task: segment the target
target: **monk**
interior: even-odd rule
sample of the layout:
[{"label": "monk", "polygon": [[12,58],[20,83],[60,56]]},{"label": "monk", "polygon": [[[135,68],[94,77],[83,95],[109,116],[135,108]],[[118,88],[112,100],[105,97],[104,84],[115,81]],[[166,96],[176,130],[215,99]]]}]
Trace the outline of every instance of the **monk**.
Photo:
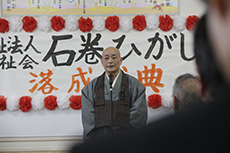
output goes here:
[{"label": "monk", "polygon": [[[121,62],[122,64],[122,59],[120,55],[120,51],[116,48],[112,47],[109,47],[104,50],[102,55],[101,62],[104,68],[105,72],[88,83],[86,87],[82,91],[82,120],[84,131],[83,135],[84,143],[107,134],[116,131],[121,131],[125,129],[132,128],[137,128],[142,127],[146,124],[147,118],[147,110],[145,88],[141,83],[141,82],[134,77],[128,74],[125,74],[120,68]],[[111,98],[111,90],[112,92],[112,101]],[[112,102],[112,106],[110,105]]]}]

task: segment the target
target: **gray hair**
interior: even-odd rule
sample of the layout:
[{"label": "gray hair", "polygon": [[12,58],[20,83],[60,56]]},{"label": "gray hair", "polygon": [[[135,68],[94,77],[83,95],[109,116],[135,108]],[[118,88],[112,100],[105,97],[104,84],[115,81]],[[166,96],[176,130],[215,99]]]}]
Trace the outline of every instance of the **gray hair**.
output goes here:
[{"label": "gray hair", "polygon": [[187,73],[186,74],[180,75],[180,76],[176,78],[173,88],[173,93],[172,93],[177,103],[175,107],[175,110],[178,111],[189,109],[195,104],[200,103],[199,87],[200,87],[199,79],[191,74]]}]

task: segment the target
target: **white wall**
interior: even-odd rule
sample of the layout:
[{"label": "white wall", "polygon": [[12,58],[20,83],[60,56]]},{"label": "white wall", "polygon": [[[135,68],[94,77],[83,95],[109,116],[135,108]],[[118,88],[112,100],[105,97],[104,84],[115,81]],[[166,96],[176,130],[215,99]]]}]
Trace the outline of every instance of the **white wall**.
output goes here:
[{"label": "white wall", "polygon": [[196,15],[200,16],[201,15],[205,12],[205,3],[201,1],[203,0],[180,0],[180,8],[179,15],[183,16]]}]

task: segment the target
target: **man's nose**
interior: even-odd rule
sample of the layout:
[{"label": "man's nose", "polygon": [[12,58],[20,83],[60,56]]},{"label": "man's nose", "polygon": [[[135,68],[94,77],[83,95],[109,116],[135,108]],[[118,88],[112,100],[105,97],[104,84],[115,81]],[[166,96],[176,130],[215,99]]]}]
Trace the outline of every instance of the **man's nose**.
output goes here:
[{"label": "man's nose", "polygon": [[109,57],[108,62],[113,62],[113,58],[111,57]]}]

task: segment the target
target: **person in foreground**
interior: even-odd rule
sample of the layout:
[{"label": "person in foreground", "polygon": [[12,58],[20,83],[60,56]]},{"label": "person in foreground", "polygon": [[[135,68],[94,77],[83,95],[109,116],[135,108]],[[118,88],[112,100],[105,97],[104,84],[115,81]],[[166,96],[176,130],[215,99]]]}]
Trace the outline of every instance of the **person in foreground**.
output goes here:
[{"label": "person in foreground", "polygon": [[[229,68],[230,60],[229,56],[230,54],[229,41],[226,43],[220,42],[224,39],[229,39],[229,35],[224,35],[222,39],[216,39],[210,31],[215,23],[220,28],[219,31],[230,28],[229,24],[230,10],[230,0],[208,0],[208,5],[210,9],[207,14],[202,17],[198,23],[195,32],[194,43],[195,51],[196,61],[201,80],[202,90],[201,89],[202,95],[209,103],[204,104],[191,110],[176,113],[159,121],[151,123],[145,127],[137,130],[133,130],[123,134],[118,133],[113,135],[110,137],[104,137],[94,143],[81,145],[75,145],[70,152],[77,153],[88,153],[93,152],[108,153],[139,153],[148,151],[157,153],[180,152],[186,153],[203,152],[212,152],[221,153],[230,152],[229,137],[230,139],[229,131],[230,127],[228,122],[230,121],[230,86],[229,79],[230,81]],[[220,9],[222,5],[226,9]],[[227,57],[223,57],[224,53]],[[222,44],[219,48],[219,43]],[[219,62],[221,58],[223,61]],[[217,20],[219,22],[213,22]]]},{"label": "person in foreground", "polygon": [[[145,88],[137,79],[130,75],[124,73],[120,68],[122,61],[119,50],[113,47],[107,47],[103,52],[101,62],[104,68],[105,72],[101,75],[90,82],[82,91],[82,119],[84,131],[83,138],[84,136],[84,142],[88,142],[107,134],[116,131],[122,131],[128,128],[138,128],[146,125],[147,115],[147,110]],[[112,92],[112,107],[111,105],[111,90]],[[112,110],[112,115],[110,114],[110,110]]]},{"label": "person in foreground", "polygon": [[198,77],[196,77],[189,73],[184,73],[186,74],[182,74],[176,78],[173,86],[172,95],[173,99],[174,107],[175,112],[183,111],[191,109],[196,106],[196,105],[201,104],[200,97],[200,92],[199,94],[200,88],[200,83]]}]

